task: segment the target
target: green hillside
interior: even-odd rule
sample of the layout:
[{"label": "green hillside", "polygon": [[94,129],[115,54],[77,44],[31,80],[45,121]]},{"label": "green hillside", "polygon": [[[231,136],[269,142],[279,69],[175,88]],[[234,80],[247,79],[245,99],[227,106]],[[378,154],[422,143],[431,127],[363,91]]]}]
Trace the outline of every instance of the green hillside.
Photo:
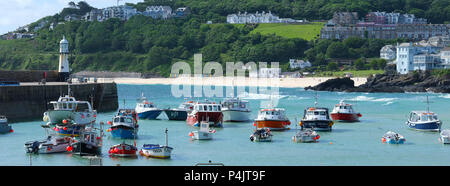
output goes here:
[{"label": "green hillside", "polygon": [[255,33],[257,32],[263,35],[271,34],[275,34],[275,35],[287,38],[299,38],[307,40],[318,39],[320,35],[320,31],[324,24],[323,22],[311,22],[313,23],[303,24],[292,24],[276,23],[272,23],[260,24],[250,33]]}]

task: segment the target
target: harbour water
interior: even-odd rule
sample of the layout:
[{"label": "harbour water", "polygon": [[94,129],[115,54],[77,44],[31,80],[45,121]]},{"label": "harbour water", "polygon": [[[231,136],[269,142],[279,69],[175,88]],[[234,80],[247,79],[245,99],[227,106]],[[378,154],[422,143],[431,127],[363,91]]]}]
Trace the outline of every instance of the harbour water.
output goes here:
[{"label": "harbour water", "polygon": [[[248,140],[254,128],[252,121],[241,123],[224,123],[224,127],[217,130],[213,140],[209,141],[192,141],[188,135],[190,131],[198,129],[187,125],[185,121],[169,121],[164,119],[164,115],[160,116],[161,120],[139,120],[139,128],[137,144],[139,150],[143,144],[165,144],[165,129],[168,128],[169,146],[174,148],[171,159],[152,159],[139,156],[135,159],[119,158],[112,158],[108,156],[109,147],[124,141],[112,138],[110,133],[106,132],[107,124],[115,113],[99,113],[96,120],[105,122],[104,128],[105,134],[101,158],[104,166],[114,166],[119,164],[123,166],[189,166],[210,161],[227,165],[244,166],[266,166],[279,165],[283,166],[320,165],[450,165],[450,145],[443,145],[438,140],[439,132],[423,132],[410,129],[405,124],[407,114],[412,110],[426,110],[426,95],[430,96],[430,110],[438,114],[443,123],[442,129],[450,128],[450,94],[418,93],[354,93],[332,92],[317,92],[319,105],[330,109],[342,99],[354,105],[354,109],[362,114],[361,122],[353,123],[347,123],[335,122],[332,132],[318,132],[321,137],[317,143],[294,143],[291,138],[299,127],[295,125],[296,117],[298,122],[302,116],[305,107],[314,105],[314,98],[315,92],[305,90],[301,88],[280,88],[280,98],[278,107],[283,107],[292,123],[289,130],[277,132],[273,132],[273,141],[269,143],[257,143]],[[31,155],[25,153],[24,142],[44,139],[46,134],[44,129],[40,125],[45,124],[42,120],[10,124],[15,132],[0,135],[0,165],[27,166],[31,164],[35,166],[82,166],[89,165],[89,160],[72,155],[68,153]],[[171,85],[136,85],[118,84],[118,94],[120,108],[124,106],[128,108],[134,108],[138,97],[144,92],[146,97],[160,108],[177,107],[184,99],[171,96]],[[389,129],[404,135],[407,143],[400,145],[382,144],[381,138]],[[251,94],[247,99],[252,110],[251,117],[256,118],[260,102],[268,96],[264,94]],[[219,103],[220,98],[209,98]],[[131,145],[134,140],[127,140]]]}]

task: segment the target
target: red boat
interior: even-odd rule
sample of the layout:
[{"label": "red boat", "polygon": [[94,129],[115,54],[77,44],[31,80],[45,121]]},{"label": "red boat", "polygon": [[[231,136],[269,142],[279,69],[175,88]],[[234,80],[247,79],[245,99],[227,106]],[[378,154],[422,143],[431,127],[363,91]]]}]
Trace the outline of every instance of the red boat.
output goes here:
[{"label": "red boat", "polygon": [[118,144],[111,147],[109,151],[109,155],[111,156],[124,157],[132,157],[136,156],[136,153],[138,149],[135,146],[123,143],[122,144]]},{"label": "red boat", "polygon": [[188,125],[199,127],[201,121],[208,121],[211,127],[222,127],[223,119],[223,115],[221,111],[221,104],[217,104],[214,102],[210,102],[206,101],[205,103],[199,103],[201,102],[194,103],[193,109],[188,115],[186,121]]},{"label": "red boat", "polygon": [[336,104],[333,110],[330,115],[333,120],[346,121],[350,122],[359,121],[359,118],[363,116],[361,114],[354,111],[351,104],[346,104],[342,99],[339,104]]}]

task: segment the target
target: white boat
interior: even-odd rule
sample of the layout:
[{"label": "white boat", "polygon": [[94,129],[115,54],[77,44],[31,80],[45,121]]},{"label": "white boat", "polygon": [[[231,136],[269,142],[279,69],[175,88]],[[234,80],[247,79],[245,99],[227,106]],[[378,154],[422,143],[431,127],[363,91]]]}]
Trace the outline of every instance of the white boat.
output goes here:
[{"label": "white boat", "polygon": [[96,120],[96,116],[97,112],[93,109],[90,103],[86,101],[78,101],[73,97],[68,95],[59,98],[58,101],[53,101],[49,102],[53,105],[53,110],[50,110],[44,113],[43,121],[48,122],[48,124],[62,124],[64,120],[68,119],[72,121],[72,123],[82,125],[94,123]]},{"label": "white boat", "polygon": [[305,142],[303,143],[312,142],[316,142],[320,137],[314,130],[310,129],[306,129],[302,131],[300,131],[295,135],[292,138],[294,142]]},{"label": "white boat", "polygon": [[25,143],[25,149],[27,153],[37,153],[41,154],[56,153],[67,152],[67,148],[73,141],[74,143],[74,139],[70,137],[64,137],[54,134],[53,135],[49,135],[46,140],[40,141],[30,141]]},{"label": "white boat", "polygon": [[200,124],[200,129],[197,131],[193,131],[188,135],[192,137],[192,139],[199,140],[208,140],[213,139],[213,134],[217,131],[215,130],[210,130],[209,127],[209,122],[205,121],[202,121]]},{"label": "white boat", "polygon": [[249,108],[249,102],[238,98],[229,98],[231,99],[226,99],[222,104],[223,121],[239,122],[248,121],[250,117],[251,110]]},{"label": "white boat", "polygon": [[409,128],[422,131],[436,131],[434,132],[440,131],[440,129],[442,125],[442,121],[438,119],[438,115],[434,113],[429,110],[429,106],[428,95],[427,97],[427,110],[425,111],[411,111],[409,115],[408,119],[406,123]]},{"label": "white boat", "polygon": [[164,146],[162,146],[158,144],[144,144],[142,148],[139,153],[142,156],[157,158],[160,158],[167,159],[171,157],[171,153],[173,149],[173,148],[168,146],[168,133],[167,127],[165,131],[166,135],[166,145]]},{"label": "white boat", "polygon": [[160,115],[163,110],[156,107],[157,106],[152,103],[154,102],[149,102],[145,96],[144,97],[144,93],[142,93],[142,95],[140,99],[138,99],[138,101],[136,105],[135,110],[138,115],[138,118],[143,119],[151,119],[151,120],[155,119]]},{"label": "white boat", "polygon": [[388,131],[382,138],[382,142],[384,143],[393,144],[402,144],[407,140],[400,134],[396,133],[392,131]]},{"label": "white boat", "polygon": [[442,130],[440,134],[440,138],[439,139],[441,143],[446,144],[450,144],[450,129],[444,129],[446,130]]},{"label": "white boat", "polygon": [[330,115],[333,120],[343,121],[352,122],[359,121],[359,119],[362,115],[359,113],[354,111],[352,104],[348,104],[341,100],[339,104],[336,104],[332,111]]},{"label": "white boat", "polygon": [[272,141],[272,135],[269,128],[259,128],[261,129],[256,129],[252,135],[250,137],[250,141],[257,142],[268,142]]},{"label": "white boat", "polygon": [[8,121],[6,117],[4,116],[0,116],[0,134],[3,133],[8,133],[13,131],[11,127],[11,126],[8,125]]}]

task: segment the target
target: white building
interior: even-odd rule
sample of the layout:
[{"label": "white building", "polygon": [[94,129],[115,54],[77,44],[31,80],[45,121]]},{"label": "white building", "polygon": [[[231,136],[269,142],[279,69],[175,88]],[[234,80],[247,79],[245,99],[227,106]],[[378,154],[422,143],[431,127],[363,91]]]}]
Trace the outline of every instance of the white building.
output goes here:
[{"label": "white building", "polygon": [[443,48],[434,46],[428,43],[415,43],[409,42],[411,43],[405,43],[397,44],[397,56],[395,61],[397,68],[397,72],[401,74],[406,74],[411,71],[418,70],[429,70],[439,68],[443,68],[441,58],[442,52],[439,56],[439,51]]},{"label": "white building", "polygon": [[281,69],[279,68],[261,68],[259,69],[259,73],[258,77],[263,78],[279,78],[281,74]]},{"label": "white building", "polygon": [[311,67],[312,66],[310,62],[308,61],[294,59],[290,59],[289,62],[291,70],[292,69],[300,68],[301,69],[308,67]]},{"label": "white building", "polygon": [[266,13],[264,10],[262,13],[258,13],[258,11],[254,14],[249,14],[246,12],[243,14],[242,15],[240,11],[238,14],[229,14],[227,17],[227,23],[236,24],[255,23],[280,23],[280,18],[269,11],[269,13]]},{"label": "white building", "polygon": [[382,47],[380,51],[380,58],[384,59],[388,61],[392,61],[396,59],[396,48],[392,45],[387,45],[383,47]]},{"label": "white building", "polygon": [[148,6],[143,14],[146,16],[149,16],[155,19],[167,19],[171,17],[172,15],[172,8],[169,6]]},{"label": "white building", "polygon": [[107,20],[111,18],[118,18],[124,21],[128,20],[133,16],[137,14],[137,10],[136,9],[129,6],[124,5],[120,5],[120,6],[109,7],[101,10],[101,15],[96,19],[99,21],[103,21]]}]

